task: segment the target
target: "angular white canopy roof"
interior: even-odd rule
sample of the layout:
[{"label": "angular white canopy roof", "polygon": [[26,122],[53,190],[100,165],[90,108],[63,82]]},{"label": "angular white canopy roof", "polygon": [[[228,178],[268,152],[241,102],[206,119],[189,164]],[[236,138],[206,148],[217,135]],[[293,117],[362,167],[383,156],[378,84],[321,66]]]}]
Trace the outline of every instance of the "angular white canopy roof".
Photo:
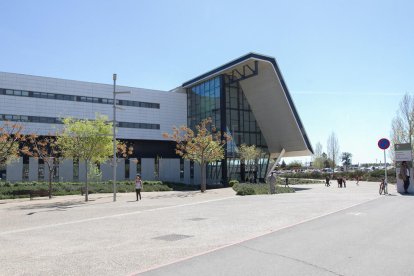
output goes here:
[{"label": "angular white canopy roof", "polygon": [[[279,156],[283,149],[285,150],[283,156],[287,157],[311,155],[313,151],[305,130],[295,107],[282,75],[274,58],[254,53],[250,53],[246,55],[217,68],[183,84],[184,88],[194,85],[205,80],[224,73],[231,75],[238,75],[240,84],[247,99],[258,124],[266,141],[269,151],[273,157]],[[245,72],[246,65],[252,73],[246,77],[242,77],[241,72]]]}]

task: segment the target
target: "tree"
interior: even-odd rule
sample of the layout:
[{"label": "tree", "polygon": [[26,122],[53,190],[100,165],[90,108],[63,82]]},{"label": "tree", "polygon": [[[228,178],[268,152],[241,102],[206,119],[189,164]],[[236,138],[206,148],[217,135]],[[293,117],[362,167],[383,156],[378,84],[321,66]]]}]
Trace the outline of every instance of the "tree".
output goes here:
[{"label": "tree", "polygon": [[285,169],[283,168],[286,168],[286,164],[284,160],[282,160],[281,167],[281,168]]},{"label": "tree", "polygon": [[288,168],[291,169],[296,170],[301,168],[302,166],[302,165],[301,161],[296,160],[292,161],[292,162],[288,164]]},{"label": "tree", "polygon": [[[245,166],[245,170],[246,168],[248,173],[248,178],[250,179],[252,171],[254,171],[256,165],[257,167],[257,162],[258,158],[262,155],[262,152],[260,148],[258,148],[254,145],[249,146],[245,144],[241,144],[239,148],[239,155],[241,163]],[[242,179],[243,182],[246,179]]]},{"label": "tree", "polygon": [[332,161],[332,169],[334,170],[336,166],[336,162],[339,156],[339,145],[338,140],[335,133],[333,131],[329,137],[328,138],[327,143],[328,159],[329,157]]},{"label": "tree", "polygon": [[[200,165],[201,171],[201,192],[205,192],[206,188],[206,177],[205,170],[208,163],[224,159],[224,145],[231,140],[230,136],[217,130],[214,126],[211,125],[212,121],[210,117],[201,121],[196,127],[196,133],[186,126],[182,126],[179,128],[173,126],[173,134],[163,133],[164,138],[173,140],[177,143],[176,148],[176,153],[181,157],[188,160],[191,160]],[[212,134],[209,130],[210,125],[213,133]]]},{"label": "tree", "polygon": [[343,164],[345,168],[346,171],[348,167],[349,166],[353,163],[351,162],[352,156],[352,154],[348,152],[343,152],[341,156],[341,159]]},{"label": "tree", "polygon": [[25,141],[25,136],[22,134],[23,126],[21,125],[6,121],[0,127],[0,166],[3,166],[9,162],[13,161],[13,160],[18,158],[20,152],[19,147],[20,143]]},{"label": "tree", "polygon": [[105,161],[113,154],[112,149],[112,123],[106,121],[108,117],[97,115],[95,120],[80,120],[72,118],[67,118],[63,119],[64,126],[63,131],[58,137],[57,142],[62,151],[64,157],[76,159],[85,161],[86,178],[85,185],[85,201],[88,201],[88,168],[91,162],[98,162],[100,163]]},{"label": "tree", "polygon": [[399,104],[399,109],[396,115],[392,121],[391,132],[391,145],[390,149],[391,157],[395,161],[394,154],[394,145],[401,143],[410,143],[411,146],[413,146],[414,129],[414,96],[410,95],[411,94],[406,93],[401,100]]},{"label": "tree", "polygon": [[318,168],[320,169],[324,167],[324,159],[322,155],[323,154],[322,149],[322,144],[319,142],[318,142],[315,147],[315,151],[313,157],[313,166],[314,168]]},{"label": "tree", "polygon": [[54,172],[55,172],[58,160],[58,157],[60,157],[60,152],[56,137],[50,136],[40,137],[35,134],[27,135],[26,141],[26,145],[22,149],[22,153],[32,157],[38,158],[44,161],[47,166],[48,173],[49,177],[49,198],[53,197],[52,196],[52,184]]}]

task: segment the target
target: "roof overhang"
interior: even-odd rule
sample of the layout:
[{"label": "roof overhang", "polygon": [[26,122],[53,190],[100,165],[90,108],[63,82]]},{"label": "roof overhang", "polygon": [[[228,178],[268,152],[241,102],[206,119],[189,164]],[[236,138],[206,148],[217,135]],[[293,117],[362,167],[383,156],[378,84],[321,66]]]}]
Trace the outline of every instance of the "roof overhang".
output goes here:
[{"label": "roof overhang", "polygon": [[275,58],[254,53],[250,53],[246,55],[208,72],[183,84],[184,89],[218,75],[225,74],[232,74],[235,70],[242,72],[245,66],[257,66],[257,74],[241,80],[239,82],[249,103],[253,113],[265,139],[270,153],[274,156],[278,155],[285,149],[284,157],[305,156],[312,154],[313,150],[292,99],[276,61]]}]

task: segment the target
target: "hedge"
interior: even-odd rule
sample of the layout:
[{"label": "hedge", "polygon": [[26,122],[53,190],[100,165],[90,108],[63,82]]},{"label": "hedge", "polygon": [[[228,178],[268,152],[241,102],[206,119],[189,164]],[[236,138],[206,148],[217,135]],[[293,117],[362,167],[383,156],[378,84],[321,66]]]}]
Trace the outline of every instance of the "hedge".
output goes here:
[{"label": "hedge", "polygon": [[[48,182],[15,182],[11,183],[6,181],[7,182],[0,182],[0,199],[26,198],[29,197],[29,192],[35,190],[48,190]],[[81,182],[54,182],[52,185],[52,196],[67,195],[76,195],[81,193],[81,188],[85,186],[85,183]],[[113,193],[113,183],[110,181],[103,181],[99,182],[88,182],[88,190],[90,194],[97,193]],[[171,191],[174,189],[161,181],[143,181],[143,192],[164,191]],[[135,191],[135,181],[119,181],[117,184],[117,191],[121,193],[126,192],[131,192]]]}]

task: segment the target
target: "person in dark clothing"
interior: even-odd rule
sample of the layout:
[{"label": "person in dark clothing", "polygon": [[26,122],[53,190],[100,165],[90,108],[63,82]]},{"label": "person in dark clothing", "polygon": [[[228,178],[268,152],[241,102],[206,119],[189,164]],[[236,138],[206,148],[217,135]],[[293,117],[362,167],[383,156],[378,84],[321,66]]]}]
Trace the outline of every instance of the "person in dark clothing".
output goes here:
[{"label": "person in dark clothing", "polygon": [[406,161],[403,161],[401,164],[400,172],[399,175],[402,180],[403,180],[404,184],[404,188],[405,194],[408,194],[408,188],[410,184],[410,171],[409,169]]},{"label": "person in dark clothing", "polygon": [[342,188],[342,185],[343,181],[342,177],[338,177],[337,180],[338,184],[338,188]]},{"label": "person in dark clothing", "polygon": [[325,186],[329,187],[330,185],[330,180],[329,176],[326,176],[325,181]]}]

